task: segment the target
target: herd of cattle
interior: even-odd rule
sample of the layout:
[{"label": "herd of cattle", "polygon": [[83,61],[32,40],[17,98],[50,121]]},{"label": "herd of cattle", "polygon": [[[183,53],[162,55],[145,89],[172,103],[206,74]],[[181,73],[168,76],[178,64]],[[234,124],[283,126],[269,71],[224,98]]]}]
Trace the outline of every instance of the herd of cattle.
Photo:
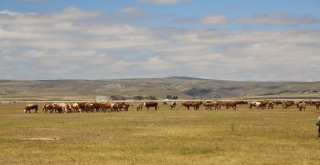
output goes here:
[{"label": "herd of cattle", "polygon": [[[320,108],[320,101],[256,101],[252,102],[244,101],[185,101],[181,102],[181,106],[188,109],[192,108],[195,110],[200,110],[200,106],[204,106],[206,110],[221,110],[223,106],[226,109],[236,110],[238,105],[248,105],[250,109],[254,108],[261,109],[273,109],[275,105],[281,105],[283,109],[287,109],[293,106],[295,106],[301,111],[306,109],[306,106],[315,106],[318,111]],[[98,112],[111,112],[128,111],[130,106],[134,106],[126,102],[79,102],[77,103],[47,103],[43,105],[42,110],[45,113],[54,113],[52,112],[61,113],[67,113]],[[153,101],[146,102],[137,104],[135,109],[138,111],[142,111],[144,107],[148,110],[151,108],[158,110],[160,103]],[[24,109],[24,113],[30,113],[33,109],[36,114],[39,108],[38,104],[27,104]],[[162,106],[169,106],[171,110],[177,110],[177,102],[174,101],[169,104],[166,102],[162,102]]]}]

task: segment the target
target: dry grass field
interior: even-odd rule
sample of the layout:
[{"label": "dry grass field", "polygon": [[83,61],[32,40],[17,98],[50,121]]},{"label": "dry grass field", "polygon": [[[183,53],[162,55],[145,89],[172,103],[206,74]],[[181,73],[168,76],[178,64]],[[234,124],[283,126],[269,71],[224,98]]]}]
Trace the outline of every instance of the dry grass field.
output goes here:
[{"label": "dry grass field", "polygon": [[300,112],[295,108],[283,110],[279,107],[273,110],[249,110],[246,106],[242,106],[236,111],[223,110],[219,111],[205,111],[203,106],[200,111],[189,110],[179,107],[180,110],[172,111],[162,105],[159,111],[148,111],[137,112],[131,107],[130,112],[108,113],[99,113],[47,114],[39,113],[23,114],[24,104],[0,104],[0,164],[202,164],[320,164],[320,139],[317,138],[315,122],[317,115],[314,107],[310,107],[304,112]]}]

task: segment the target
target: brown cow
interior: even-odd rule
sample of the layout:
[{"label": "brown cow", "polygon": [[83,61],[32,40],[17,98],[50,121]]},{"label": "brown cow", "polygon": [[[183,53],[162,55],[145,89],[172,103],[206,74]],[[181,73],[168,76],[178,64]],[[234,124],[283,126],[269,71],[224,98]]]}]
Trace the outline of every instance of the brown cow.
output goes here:
[{"label": "brown cow", "polygon": [[193,107],[193,105],[191,101],[187,101],[180,104],[185,107],[189,110],[190,107]]},{"label": "brown cow", "polygon": [[229,101],[227,102],[226,103],[226,109],[232,108],[232,109],[236,110],[237,104],[237,102],[235,101]]},{"label": "brown cow", "polygon": [[196,110],[199,110],[200,106],[202,103],[201,101],[188,101],[181,103],[183,107],[184,106],[189,110],[190,107],[193,107],[195,111]]},{"label": "brown cow", "polygon": [[101,111],[105,113],[106,112],[111,112],[112,107],[113,103],[111,102],[103,102],[99,104],[100,106]]},{"label": "brown cow", "polygon": [[36,114],[38,110],[38,105],[36,104],[28,104],[25,106],[24,113],[28,113],[27,112],[31,113],[31,110],[34,110]]},{"label": "brown cow", "polygon": [[204,105],[206,110],[212,110],[212,109],[214,106],[216,111],[216,103],[209,101],[208,101],[205,103],[202,104]]},{"label": "brown cow", "polygon": [[125,111],[128,111],[130,106],[133,106],[131,105],[130,104],[125,102],[126,103],[122,104],[121,108]]},{"label": "brown cow", "polygon": [[152,102],[144,102],[144,105],[147,109],[148,111],[150,107],[154,107],[156,111],[159,107],[157,102],[150,101]]},{"label": "brown cow", "polygon": [[288,109],[289,107],[294,105],[294,101],[283,101],[282,103],[283,109]]}]

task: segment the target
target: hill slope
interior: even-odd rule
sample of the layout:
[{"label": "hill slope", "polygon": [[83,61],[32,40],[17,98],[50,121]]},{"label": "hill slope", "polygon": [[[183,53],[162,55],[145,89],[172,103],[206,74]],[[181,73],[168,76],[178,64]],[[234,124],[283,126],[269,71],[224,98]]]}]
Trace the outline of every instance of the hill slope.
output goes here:
[{"label": "hill slope", "polygon": [[0,100],[91,100],[100,95],[122,95],[128,97],[140,95],[145,96],[155,96],[161,98],[165,98],[166,95],[173,95],[183,99],[198,98],[209,98],[213,99],[226,98],[236,98],[269,97],[320,97],[320,82],[263,82],[241,81],[230,81],[203,79],[188,77],[170,77],[168,78],[132,79],[104,80],[45,80],[27,81],[5,80],[0,80]]}]

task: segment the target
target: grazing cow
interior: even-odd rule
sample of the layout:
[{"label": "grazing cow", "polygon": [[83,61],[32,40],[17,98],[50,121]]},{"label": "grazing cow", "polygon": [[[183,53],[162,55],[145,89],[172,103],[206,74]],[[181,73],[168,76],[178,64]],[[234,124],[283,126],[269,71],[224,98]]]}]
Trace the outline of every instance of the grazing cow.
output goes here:
[{"label": "grazing cow", "polygon": [[142,111],[143,107],[143,103],[139,103],[136,108],[137,111]]},{"label": "grazing cow", "polygon": [[206,110],[212,110],[212,107],[215,107],[216,110],[216,103],[209,101],[205,102],[207,103],[203,103],[204,106]]},{"label": "grazing cow", "polygon": [[305,111],[306,107],[306,103],[305,102],[302,102],[298,103],[298,105],[299,111],[303,111],[301,110]]},{"label": "grazing cow", "polygon": [[237,102],[235,101],[230,101],[226,102],[226,109],[232,108],[232,109],[236,110]]},{"label": "grazing cow", "polygon": [[51,113],[55,110],[55,106],[52,104],[44,104],[43,108],[42,112],[43,110],[43,113],[47,113],[47,112]]},{"label": "grazing cow", "polygon": [[249,109],[253,109],[251,108],[254,107],[258,108],[261,104],[261,102],[250,102],[249,105]]},{"label": "grazing cow", "polygon": [[71,108],[73,112],[81,112],[80,107],[81,106],[77,103],[73,103],[72,105],[71,103]]},{"label": "grazing cow", "polygon": [[200,106],[202,103],[201,101],[188,101],[181,103],[183,107],[184,106],[189,110],[190,107],[193,107],[195,111],[196,110],[199,110]]},{"label": "grazing cow", "polygon": [[128,111],[128,109],[130,105],[131,104],[129,104],[125,102],[116,102],[111,105],[111,110],[119,112],[120,111],[125,110],[123,111]]},{"label": "grazing cow", "polygon": [[84,110],[85,112],[85,104],[87,103],[83,102],[79,102],[77,103],[79,107],[79,111],[81,114]]},{"label": "grazing cow", "polygon": [[197,102],[193,102],[194,111],[195,110],[199,110],[201,105],[204,104],[200,101],[195,101]]},{"label": "grazing cow", "polygon": [[102,102],[104,103],[99,103],[100,109],[101,111],[105,113],[106,112],[111,112],[112,107],[113,103],[109,102]]},{"label": "grazing cow", "polygon": [[274,103],[272,102],[267,102],[266,104],[266,108],[271,109],[275,108],[274,107]]},{"label": "grazing cow", "polygon": [[193,106],[191,101],[187,101],[180,104],[185,107],[189,110],[189,108]]},{"label": "grazing cow", "polygon": [[222,106],[226,106],[227,102],[225,101],[218,101],[216,102],[217,106],[217,109],[220,109],[221,111],[222,107]]},{"label": "grazing cow", "polygon": [[31,110],[34,110],[36,114],[38,110],[38,105],[36,104],[28,104],[25,106],[24,113],[28,113],[27,112],[31,113]]},{"label": "grazing cow", "polygon": [[126,103],[123,103],[121,107],[124,111],[128,111],[130,106],[133,106],[131,105],[130,104],[125,102]]},{"label": "grazing cow", "polygon": [[289,107],[294,105],[294,101],[283,101],[282,103],[283,109],[288,109]]},{"label": "grazing cow", "polygon": [[156,111],[159,107],[158,108],[158,103],[156,102],[145,102],[144,105],[147,109],[148,111],[150,107],[154,107]]},{"label": "grazing cow", "polygon": [[57,105],[57,109],[59,113],[64,113],[62,112],[67,113],[69,112],[68,105],[65,103],[58,103]]},{"label": "grazing cow", "polygon": [[86,112],[90,112],[88,111],[94,112],[94,107],[93,103],[87,102],[84,104],[84,111]]},{"label": "grazing cow", "polygon": [[176,108],[177,103],[176,102],[172,102],[170,105],[170,110],[175,110]]}]

